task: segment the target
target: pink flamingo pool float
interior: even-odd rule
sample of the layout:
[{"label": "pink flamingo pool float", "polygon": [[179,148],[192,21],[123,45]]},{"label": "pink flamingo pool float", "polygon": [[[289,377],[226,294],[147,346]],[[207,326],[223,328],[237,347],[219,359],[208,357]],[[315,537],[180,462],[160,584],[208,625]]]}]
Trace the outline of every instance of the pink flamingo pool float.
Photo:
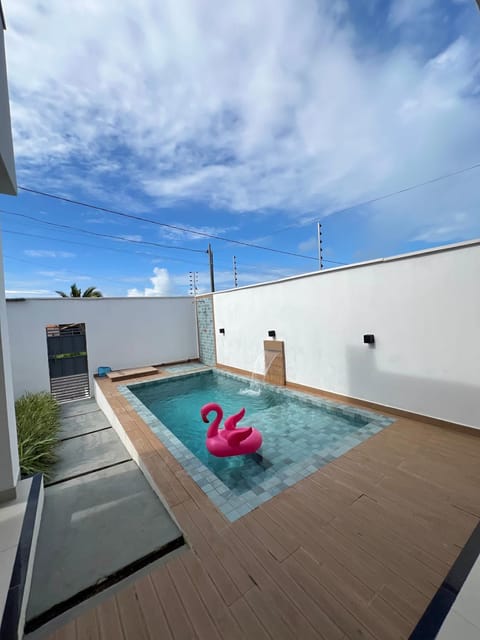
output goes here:
[{"label": "pink flamingo pool float", "polygon": [[258,430],[252,427],[237,427],[237,423],[245,416],[245,409],[243,408],[236,414],[231,416],[225,420],[224,428],[219,431],[219,427],[223,418],[223,410],[217,403],[208,403],[202,407],[200,412],[204,422],[209,423],[208,416],[209,412],[216,412],[216,417],[210,425],[207,431],[206,440],[206,447],[211,454],[220,457],[224,457],[251,454],[256,452],[262,444],[262,435]]}]

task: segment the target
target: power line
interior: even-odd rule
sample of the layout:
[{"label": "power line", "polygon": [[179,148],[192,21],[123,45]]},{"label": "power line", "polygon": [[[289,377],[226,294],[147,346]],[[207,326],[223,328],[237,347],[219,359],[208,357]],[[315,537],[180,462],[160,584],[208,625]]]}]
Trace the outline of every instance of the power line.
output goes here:
[{"label": "power line", "polygon": [[[14,230],[2,229],[5,233],[37,238],[47,240],[54,242],[60,242],[70,244],[75,244],[98,249],[138,256],[148,256],[167,261],[181,262],[186,264],[207,267],[202,262],[188,260],[167,256],[162,256],[154,253],[137,251],[133,252],[102,245],[97,245],[59,238],[37,234],[31,234]],[[14,215],[28,218],[39,223],[55,226],[65,227],[65,231],[59,230],[60,231],[66,233],[70,230],[77,232],[85,231],[68,225],[60,225],[15,212],[12,212],[0,209],[0,211],[8,215]],[[247,263],[243,263],[248,266],[257,267],[257,264]],[[217,264],[227,266],[227,263],[220,260]],[[102,236],[107,235],[91,232],[95,235]],[[202,250],[194,250],[203,253],[209,253]]]},{"label": "power line", "polygon": [[[316,257],[305,255],[264,246],[244,241],[236,240],[167,223],[164,223],[139,216],[104,207],[54,194],[33,189],[19,185],[19,189],[37,195],[54,199],[76,205],[135,220],[185,232],[200,236],[257,249],[317,261]],[[453,177],[480,167],[480,162],[467,167],[435,177],[431,179],[402,188],[395,191],[330,212],[330,215],[345,212],[358,207],[364,206],[431,184]],[[269,237],[290,229],[298,227],[300,225],[289,225],[273,232],[265,237]],[[325,259],[324,261],[334,264],[345,264]],[[316,217],[304,222],[307,223],[313,221]]]},{"label": "power line", "polygon": [[259,245],[249,242],[231,239],[216,235],[198,231],[176,225],[165,223],[135,215],[107,208],[45,192],[21,186],[17,187],[23,191],[69,203],[127,218],[189,233],[200,236],[257,249],[317,261],[316,257],[296,253]]},{"label": "power line", "polygon": [[[480,163],[476,163],[476,164],[445,174],[436,177],[425,181],[408,186],[386,194],[353,204],[343,208],[331,211],[328,215],[343,213],[353,209],[368,205],[407,192],[447,179],[475,169],[480,168]],[[300,224],[293,224],[276,230],[263,237],[268,238],[279,233],[302,226],[314,221],[318,218],[318,214],[313,217],[306,220]],[[323,260],[326,262],[331,262],[333,261]]]},{"label": "power line", "polygon": [[[8,255],[3,253],[3,257],[7,259],[30,264],[34,265],[38,267],[40,266],[34,261]],[[93,280],[100,280],[98,281],[106,280],[114,282],[120,286],[123,286],[125,283],[120,282],[117,278],[113,278],[106,276],[97,276],[87,276]],[[64,269],[56,269],[50,266],[46,268],[49,268],[53,271],[61,272],[70,277],[74,277],[78,276],[73,271],[69,271]],[[138,278],[138,282],[144,280],[144,278]],[[56,291],[52,289],[51,291]]]},{"label": "power line", "polygon": [[117,240],[124,242],[158,247],[162,248],[173,249],[205,254],[208,251],[200,249],[195,249],[173,245],[163,244],[150,241],[138,240],[110,234],[106,234],[83,229],[69,225],[47,221],[25,214],[0,209],[0,213],[24,218],[44,224],[68,230],[73,230],[80,233]]},{"label": "power line", "polygon": [[160,256],[152,253],[142,252],[132,252],[114,248],[112,247],[107,247],[60,238],[54,238],[47,236],[5,229],[1,231],[4,233],[31,237],[64,243],[90,247],[101,250],[114,251],[120,253],[125,253],[131,255],[143,255],[153,257],[167,261],[174,261],[189,264],[200,264],[204,267],[203,263],[195,262],[179,258]]},{"label": "power line", "polygon": [[[194,249],[186,247],[182,247],[175,245],[170,245],[148,241],[140,240],[118,236],[111,234],[106,234],[83,229],[69,225],[58,223],[56,223],[18,212],[8,211],[10,210],[0,209],[0,213],[13,216],[25,218],[41,224],[55,227],[60,229],[71,230],[76,232],[114,240],[136,244],[160,247],[160,248],[175,249],[205,254],[206,252],[208,255],[208,250],[198,249]],[[347,264],[328,260],[324,260],[324,261],[342,265]],[[250,263],[243,263],[252,266],[257,266]],[[164,258],[174,260],[174,258]]]}]

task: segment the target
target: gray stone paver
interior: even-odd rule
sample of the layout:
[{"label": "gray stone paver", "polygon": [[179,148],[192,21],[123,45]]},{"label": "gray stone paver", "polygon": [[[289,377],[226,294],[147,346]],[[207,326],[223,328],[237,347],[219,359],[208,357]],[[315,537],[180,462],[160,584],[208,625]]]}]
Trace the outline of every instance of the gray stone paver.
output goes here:
[{"label": "gray stone paver", "polygon": [[94,431],[110,427],[110,424],[104,414],[100,411],[95,411],[63,418],[61,421],[61,428],[59,434],[60,439],[74,437]]},{"label": "gray stone paver", "polygon": [[131,459],[131,457],[114,430],[110,429],[93,433],[61,442],[57,449],[58,460],[53,469],[53,473],[47,484],[61,481],[114,464]]},{"label": "gray stone paver", "polygon": [[129,462],[46,488],[44,506],[36,556],[27,619],[31,619],[139,559],[180,537],[180,532],[134,462]]}]

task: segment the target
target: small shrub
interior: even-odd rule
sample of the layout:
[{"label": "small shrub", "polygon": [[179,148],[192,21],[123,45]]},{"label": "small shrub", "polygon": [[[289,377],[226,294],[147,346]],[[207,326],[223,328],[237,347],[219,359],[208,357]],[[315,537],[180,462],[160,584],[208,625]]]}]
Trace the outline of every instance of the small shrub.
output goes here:
[{"label": "small shrub", "polygon": [[50,466],[56,461],[55,450],[58,440],[58,433],[60,425],[60,407],[58,403],[50,394],[46,393],[28,393],[18,399],[15,404],[17,427],[19,457],[22,476],[27,476],[41,471],[48,479]]}]

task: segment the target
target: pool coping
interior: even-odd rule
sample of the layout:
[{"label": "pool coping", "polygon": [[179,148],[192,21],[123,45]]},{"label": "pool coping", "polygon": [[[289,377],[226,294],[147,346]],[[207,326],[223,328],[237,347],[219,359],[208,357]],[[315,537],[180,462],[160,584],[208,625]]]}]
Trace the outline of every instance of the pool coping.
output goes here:
[{"label": "pool coping", "polygon": [[395,419],[361,408],[282,387],[274,386],[262,381],[255,381],[255,385],[266,388],[275,393],[289,396],[325,409],[330,412],[369,422],[358,428],[356,433],[345,438],[341,446],[315,454],[305,459],[288,466],[285,472],[280,472],[257,485],[263,491],[258,494],[251,490],[238,496],[207,467],[143,404],[131,390],[132,387],[158,386],[178,378],[188,378],[211,374],[217,376],[228,377],[250,383],[250,378],[210,367],[188,372],[179,372],[154,380],[133,382],[129,384],[118,385],[117,389],[156,436],[225,517],[232,523],[296,483],[314,473],[330,462],[393,423]]}]

